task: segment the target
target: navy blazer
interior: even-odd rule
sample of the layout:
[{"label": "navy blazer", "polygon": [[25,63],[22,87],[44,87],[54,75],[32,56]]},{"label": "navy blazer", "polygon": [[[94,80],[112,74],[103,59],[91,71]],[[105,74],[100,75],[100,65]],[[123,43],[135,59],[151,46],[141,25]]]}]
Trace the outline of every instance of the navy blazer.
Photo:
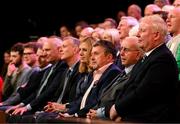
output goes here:
[{"label": "navy blazer", "polygon": [[175,100],[177,84],[178,80],[178,70],[176,62],[172,54],[166,46],[165,44],[164,44],[152,51],[152,53],[147,57],[143,63],[140,60],[135,66],[133,69],[129,80],[125,86],[122,92],[119,96],[115,103],[115,108],[121,118],[128,121],[147,122],[164,122],[171,121],[171,120],[174,115]]},{"label": "navy blazer", "polygon": [[[86,117],[86,113],[90,110],[89,109],[96,105],[99,99],[99,97],[104,88],[120,73],[121,73],[121,70],[114,64],[113,64],[109,66],[102,75],[99,80],[96,86],[94,86],[87,98],[85,107],[83,109],[79,110],[82,98],[82,97],[78,100],[72,104],[71,103],[70,107],[68,111],[71,114],[78,112],[77,113],[79,117]],[[89,79],[88,83],[89,81],[87,88],[89,87],[93,79],[92,76],[92,72],[89,76]]]}]

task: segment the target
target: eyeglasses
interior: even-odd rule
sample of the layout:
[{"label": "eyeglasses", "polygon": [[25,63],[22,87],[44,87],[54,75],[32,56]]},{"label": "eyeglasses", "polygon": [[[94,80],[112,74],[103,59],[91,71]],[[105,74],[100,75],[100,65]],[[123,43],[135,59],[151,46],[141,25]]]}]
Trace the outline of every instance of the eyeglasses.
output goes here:
[{"label": "eyeglasses", "polygon": [[23,53],[23,55],[30,55],[35,53],[32,52],[28,52],[30,53]]},{"label": "eyeglasses", "polygon": [[124,48],[126,47],[122,47],[121,46],[120,51],[128,52],[135,51],[140,51],[136,49]]}]

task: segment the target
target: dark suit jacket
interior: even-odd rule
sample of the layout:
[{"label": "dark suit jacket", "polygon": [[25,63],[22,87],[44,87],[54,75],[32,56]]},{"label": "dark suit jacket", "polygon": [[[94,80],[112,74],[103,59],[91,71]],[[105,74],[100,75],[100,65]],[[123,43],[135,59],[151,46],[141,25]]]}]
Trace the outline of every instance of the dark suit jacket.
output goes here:
[{"label": "dark suit jacket", "polygon": [[[76,89],[78,81],[81,79],[81,74],[79,72],[79,63],[80,65],[79,61],[78,64],[77,62],[73,70],[73,71],[70,76],[67,83],[63,97],[61,102],[64,103],[70,102],[74,100],[76,96]],[[57,101],[61,93],[62,93],[65,79],[65,75],[68,70],[67,68],[62,79],[62,83],[60,84],[53,100],[53,101]]]},{"label": "dark suit jacket", "polygon": [[[99,96],[104,88],[118,75],[121,71],[116,65],[113,64],[109,66],[102,75],[99,80],[96,86],[94,87],[93,88],[90,92],[86,100],[86,104],[84,108],[80,110],[79,110],[82,98],[82,97],[77,100],[79,102],[73,102],[75,103],[71,104],[68,112],[71,114],[78,112],[76,113],[81,117],[85,117],[87,112],[88,112],[90,108],[94,107],[97,103],[99,99]],[[89,87],[93,79],[92,78],[92,74],[90,74],[89,82],[87,88]]]},{"label": "dark suit jacket", "polygon": [[174,114],[175,100],[176,92],[178,77],[178,71],[176,62],[172,54],[166,46],[165,44],[164,44],[159,47],[152,51],[152,52],[146,59],[143,63],[139,61],[139,62],[133,69],[129,80],[126,84],[122,92],[117,100],[115,104],[115,108],[120,116],[125,120],[133,121],[146,122],[165,122],[170,121]]},{"label": "dark suit jacket", "polygon": [[119,54],[116,55],[116,60],[115,58],[114,64],[118,66],[119,68],[123,70],[125,68],[122,64],[120,54],[120,50],[119,53]]},{"label": "dark suit jacket", "polygon": [[[114,104],[116,99],[118,95],[122,90],[124,86],[127,82],[130,76],[130,72],[131,73],[130,71],[127,75],[121,76],[123,75],[122,73],[117,76],[106,88],[105,87],[101,94],[99,98],[98,104],[94,107],[96,109],[101,107],[105,107],[107,105],[112,104],[110,105]],[[119,80],[118,78],[119,78],[120,78]],[[117,78],[118,80],[117,82]]]},{"label": "dark suit jacket", "polygon": [[20,94],[21,100],[24,100],[25,99],[33,93],[32,91],[37,91],[40,84],[41,80],[43,77],[44,73],[50,69],[50,67],[49,67],[45,69],[41,71],[41,70],[34,71],[30,77],[30,78],[26,86],[24,87],[20,87],[17,92]]},{"label": "dark suit jacket", "polygon": [[31,106],[33,110],[34,111],[41,110],[46,104],[46,103],[52,99],[53,99],[54,95],[58,88],[58,86],[62,83],[61,80],[62,76],[63,78],[63,74],[65,70],[67,67],[67,66],[63,61],[59,61],[58,64],[57,64],[55,69],[49,78],[47,83],[45,87],[43,89],[41,94],[36,98],[37,92],[33,92],[35,93],[33,94],[23,101],[23,103],[28,104],[29,102]]}]

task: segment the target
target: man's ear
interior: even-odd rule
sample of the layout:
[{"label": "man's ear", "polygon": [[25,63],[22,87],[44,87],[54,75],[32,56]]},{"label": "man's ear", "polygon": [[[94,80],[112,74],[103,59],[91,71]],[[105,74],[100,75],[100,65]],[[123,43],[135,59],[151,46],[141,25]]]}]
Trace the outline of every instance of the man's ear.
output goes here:
[{"label": "man's ear", "polygon": [[138,51],[140,52],[137,53],[136,60],[140,60],[143,56],[142,52]]},{"label": "man's ear", "polygon": [[79,51],[79,47],[75,46],[74,49],[75,53],[79,53],[80,49]]},{"label": "man's ear", "polygon": [[155,31],[154,36],[155,41],[159,39],[161,36],[162,35],[158,32],[156,32]]},{"label": "man's ear", "polygon": [[113,55],[111,54],[107,54],[107,59],[109,62],[113,60]]}]

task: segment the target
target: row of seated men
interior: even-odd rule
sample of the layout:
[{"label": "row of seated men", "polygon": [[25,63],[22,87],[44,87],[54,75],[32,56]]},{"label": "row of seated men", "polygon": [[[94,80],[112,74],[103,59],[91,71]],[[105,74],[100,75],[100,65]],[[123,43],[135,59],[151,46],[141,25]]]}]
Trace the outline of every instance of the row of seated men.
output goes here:
[{"label": "row of seated men", "polygon": [[[178,69],[176,61],[174,57],[164,42],[167,31],[166,25],[163,19],[156,15],[141,18],[139,30],[137,37],[133,36],[127,37],[123,40],[119,49],[121,62],[125,69],[120,68],[115,64],[117,59],[116,56],[117,52],[116,48],[111,42],[104,40],[94,41],[90,37],[80,42],[78,39],[71,37],[64,38],[62,42],[58,37],[50,37],[43,43],[42,48],[39,52],[39,68],[32,71],[26,74],[26,71],[20,74],[14,69],[17,66],[22,69],[26,68],[22,60],[17,62],[17,58],[21,56],[21,52],[18,50],[21,44],[16,44],[11,50],[12,61],[14,65],[10,66],[6,76],[9,83],[4,83],[4,95],[8,91],[7,99],[1,103],[0,109],[5,111],[8,114],[7,119],[8,122],[58,122],[61,117],[80,117],[95,118],[110,119],[118,122],[122,121],[137,122],[175,122],[176,113],[177,107],[176,103],[178,84]],[[20,78],[19,76],[13,75],[15,71],[20,75],[25,74]],[[25,78],[29,78],[19,82],[18,80]],[[16,88],[13,87],[15,84]]]}]

